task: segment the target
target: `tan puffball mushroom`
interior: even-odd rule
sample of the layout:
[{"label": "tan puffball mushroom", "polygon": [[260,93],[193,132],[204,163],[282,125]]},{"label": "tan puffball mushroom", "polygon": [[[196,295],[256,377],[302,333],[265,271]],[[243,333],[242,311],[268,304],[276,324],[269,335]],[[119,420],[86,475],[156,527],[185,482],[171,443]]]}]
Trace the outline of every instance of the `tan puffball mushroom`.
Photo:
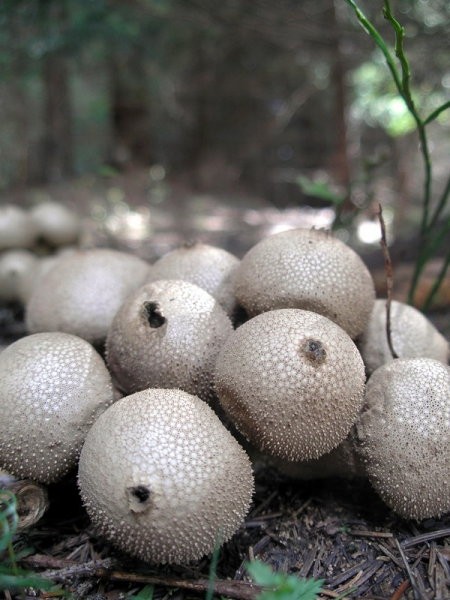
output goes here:
[{"label": "tan puffball mushroom", "polygon": [[27,250],[19,250],[8,250],[0,254],[0,301],[7,302],[18,302],[25,304],[31,293],[32,287],[33,275],[36,271],[38,267],[39,261],[35,255]]},{"label": "tan puffball mushroom", "polygon": [[34,244],[36,237],[36,233],[35,226],[28,212],[12,204],[7,204],[0,207],[0,250],[16,248],[31,248]]},{"label": "tan puffball mushroom", "polygon": [[237,268],[240,263],[239,259],[224,249],[197,242],[187,244],[164,255],[152,265],[148,282],[152,282],[161,279],[175,279],[188,281],[197,285],[211,294],[225,310],[231,318],[235,312],[237,305],[234,293],[234,284],[233,279]]},{"label": "tan puffball mushroom", "polygon": [[216,391],[223,408],[240,432],[261,451],[291,461],[303,461],[317,458],[339,445],[348,434],[362,405],[365,379],[364,365],[356,346],[344,330],[323,316],[299,309],[281,309],[264,313],[246,322],[229,337],[218,357],[216,369]]},{"label": "tan puffball mushroom", "polygon": [[[446,364],[449,358],[449,345],[447,341],[424,315],[414,307],[398,301],[391,301],[391,336],[393,348],[399,358],[414,358],[423,357],[436,359]],[[386,329],[386,299],[377,299],[373,308],[368,325],[358,340],[358,345],[368,373],[372,373],[377,368],[393,359],[387,340]]]},{"label": "tan puffball mushroom", "polygon": [[371,275],[360,257],[348,246],[328,232],[319,230],[295,229],[275,234],[262,240],[247,252],[243,258],[235,276],[235,293],[238,301],[252,317],[266,311],[284,308],[297,308],[313,311],[327,317],[339,325],[353,338],[363,331],[368,321],[375,298],[374,284]]},{"label": "tan puffball mushroom", "polygon": [[49,331],[60,331],[77,335],[94,344],[100,344],[104,342],[110,325],[118,309],[127,296],[141,285],[148,275],[149,264],[139,258],[126,253],[108,249],[91,249],[93,250],[78,251],[60,257],[53,267],[38,281],[26,308],[26,324],[30,333]]},{"label": "tan puffball mushroom", "polygon": [[44,483],[55,482],[75,466],[87,431],[98,416],[114,400],[110,376],[102,359],[89,343],[78,337],[63,333],[53,332],[36,334],[22,338],[6,348],[0,355],[0,466],[18,478],[28,478]]},{"label": "tan puffball mushroom", "polygon": [[450,509],[450,368],[437,360],[426,358],[397,359],[382,366],[373,373],[366,386],[365,405],[357,424],[357,432],[369,479],[375,489],[389,507],[404,518],[415,519],[438,517]]},{"label": "tan puffball mushroom", "polygon": [[30,211],[30,216],[35,226],[39,238],[52,246],[62,246],[76,243],[79,237],[81,230],[81,222],[80,217],[66,206],[58,202],[50,201],[45,201],[33,207]]},{"label": "tan puffball mushroom", "polygon": [[123,550],[148,562],[184,564],[211,553],[217,545],[226,542],[236,531],[248,512],[253,490],[253,476],[250,462],[245,452],[223,425],[208,405],[196,397],[175,389],[148,389],[122,399],[109,408],[95,423],[87,436],[79,461],[79,488],[90,517],[101,533]]},{"label": "tan puffball mushroom", "polygon": [[215,362],[222,345],[233,331],[230,319],[215,299],[203,289],[187,281],[175,280],[163,280],[145,285],[128,297],[115,316],[107,338],[106,347],[107,362],[117,386],[128,394],[150,387],[172,388],[176,387],[199,396],[206,401],[212,400]]}]

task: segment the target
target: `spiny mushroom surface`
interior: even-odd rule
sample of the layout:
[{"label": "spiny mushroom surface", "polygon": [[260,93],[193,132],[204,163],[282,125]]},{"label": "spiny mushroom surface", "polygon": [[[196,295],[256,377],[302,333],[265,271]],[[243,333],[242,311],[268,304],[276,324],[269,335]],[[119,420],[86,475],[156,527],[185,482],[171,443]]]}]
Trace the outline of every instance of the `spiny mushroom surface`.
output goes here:
[{"label": "spiny mushroom surface", "polygon": [[106,348],[107,362],[114,379],[120,389],[129,394],[150,387],[177,387],[209,401],[213,398],[213,379],[216,358],[224,342],[233,331],[230,319],[215,299],[203,289],[187,281],[175,280],[163,280],[145,285],[127,298],[115,317],[107,337]]},{"label": "spiny mushroom surface", "polygon": [[294,229],[269,236],[251,248],[243,258],[235,276],[235,293],[238,301],[247,311],[250,316],[275,309],[296,308],[313,311],[327,317],[339,325],[353,338],[362,332],[366,326],[375,300],[374,284],[371,275],[360,257],[348,246],[328,232],[316,230]]},{"label": "spiny mushroom surface", "polygon": [[[391,301],[391,336],[393,348],[399,358],[414,358],[423,357],[436,359],[446,364],[449,357],[449,345],[446,339],[422,313],[415,308],[402,302]],[[388,345],[386,330],[386,300],[378,298],[375,302],[367,327],[358,339],[358,346],[369,374],[385,363],[394,359]]]},{"label": "spiny mushroom surface", "polygon": [[146,561],[154,563],[183,563],[199,559],[232,536],[240,525],[248,511],[253,490],[253,477],[250,462],[246,454],[207,404],[196,397],[176,389],[148,389],[122,399],[110,407],[94,424],[87,437],[81,453],[79,465],[79,484],[81,495],[91,519],[101,533],[121,549]]},{"label": "spiny mushroom surface", "polygon": [[149,265],[138,257],[122,252],[106,249],[93,249],[84,251],[76,251],[68,255],[61,256],[55,264],[37,283],[26,308],[26,321],[29,332],[60,331],[77,335],[94,344],[101,344],[105,339],[110,325],[118,309],[126,297],[141,285],[148,275]]},{"label": "spiny mushroom surface", "polygon": [[330,451],[343,441],[353,424],[362,405],[365,377],[363,361],[353,341],[340,327],[322,315],[299,309],[281,309],[264,313],[246,322],[229,337],[218,357],[216,368],[216,391],[222,406],[240,432],[261,451],[291,461],[301,461],[315,459]]},{"label": "spiny mushroom surface", "polygon": [[151,282],[161,279],[185,280],[197,285],[211,294],[225,310],[229,316],[233,315],[237,307],[234,291],[233,278],[240,261],[235,256],[223,249],[206,244],[197,242],[191,244],[187,244],[168,253],[163,256],[153,264],[147,281]]},{"label": "spiny mushroom surface", "polygon": [[450,368],[437,360],[426,358],[397,359],[382,366],[373,373],[366,386],[365,405],[357,423],[357,433],[368,476],[373,486],[387,505],[403,517],[410,519],[422,519],[430,517],[438,517],[450,509]]},{"label": "spiny mushroom surface", "polygon": [[0,466],[19,478],[29,478],[44,483],[50,483],[60,478],[75,466],[86,433],[99,414],[114,400],[111,379],[104,362],[91,345],[81,338],[65,333],[52,332],[27,336],[8,346],[0,355]]},{"label": "spiny mushroom surface", "polygon": [[29,248],[33,246],[36,238],[36,231],[35,226],[31,219],[29,214],[24,210],[12,204],[7,204],[0,207],[0,250],[16,248]]}]

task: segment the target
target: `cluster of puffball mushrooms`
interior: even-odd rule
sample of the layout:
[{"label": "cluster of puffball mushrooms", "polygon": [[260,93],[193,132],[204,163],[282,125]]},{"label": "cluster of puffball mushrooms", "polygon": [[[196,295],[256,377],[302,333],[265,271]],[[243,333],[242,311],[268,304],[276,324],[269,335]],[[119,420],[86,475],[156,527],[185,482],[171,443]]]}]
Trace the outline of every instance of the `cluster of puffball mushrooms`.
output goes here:
[{"label": "cluster of puffball mushrooms", "polygon": [[[371,274],[355,251],[327,231],[295,229],[265,237],[240,260],[223,249],[197,242],[172,250],[151,265],[136,256],[110,249],[75,250],[52,257],[52,264],[29,271],[4,267],[4,256],[20,244],[5,245],[0,256],[0,288],[10,286],[8,299],[24,302],[28,334],[0,352],[0,467],[19,479],[27,478],[48,485],[77,468],[79,493],[97,531],[122,550],[151,563],[182,563],[201,558],[236,533],[250,507],[254,486],[252,460],[265,460],[288,475],[304,479],[328,476],[367,477],[386,504],[403,517],[413,519],[437,517],[450,510],[450,376],[448,343],[424,315],[402,302],[392,302],[391,335],[398,358],[393,358],[386,340],[386,300],[376,298]],[[0,239],[15,235],[4,209],[0,217]],[[45,231],[35,218],[31,236]]]}]

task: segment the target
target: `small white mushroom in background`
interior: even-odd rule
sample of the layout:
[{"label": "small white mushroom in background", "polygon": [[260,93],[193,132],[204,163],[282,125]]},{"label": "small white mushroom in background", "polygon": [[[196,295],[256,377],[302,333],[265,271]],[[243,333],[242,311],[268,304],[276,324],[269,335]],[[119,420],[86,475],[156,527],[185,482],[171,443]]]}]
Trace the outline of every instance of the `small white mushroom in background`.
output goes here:
[{"label": "small white mushroom in background", "polygon": [[206,401],[213,401],[213,383],[216,358],[225,341],[233,332],[231,321],[223,309],[209,293],[194,284],[179,280],[161,280],[145,285],[129,296],[117,312],[107,336],[106,347],[107,364],[118,387],[128,394],[150,387],[179,388],[199,396]]},{"label": "small white mushroom in background", "polygon": [[36,238],[36,228],[28,212],[19,207],[12,204],[7,204],[0,207],[0,250],[16,248],[30,248],[34,245]]},{"label": "small white mushroom in background", "polygon": [[33,207],[30,211],[30,216],[35,226],[38,238],[51,246],[62,246],[76,243],[79,237],[81,230],[81,219],[77,214],[66,206],[58,202],[50,201],[45,201]]},{"label": "small white mushroom in background", "polygon": [[0,469],[0,506],[2,501],[2,493],[6,490],[14,494],[16,501],[16,507],[18,520],[17,527],[18,531],[31,527],[39,521],[49,507],[49,501],[46,487],[30,480],[17,480],[8,473]]},{"label": "small white mushroom in background", "polygon": [[232,318],[237,308],[237,303],[234,294],[234,275],[240,263],[239,259],[230,253],[223,249],[199,242],[189,243],[166,254],[153,264],[147,281],[151,282],[162,279],[185,280],[197,285],[211,294]]},{"label": "small white mushroom in background", "polygon": [[69,334],[55,332],[36,334],[19,339],[0,353],[0,466],[17,478],[29,478],[42,483],[49,483],[57,480],[75,467],[86,433],[94,421],[113,401],[113,391],[110,375],[101,357],[87,341]]},{"label": "small white mushroom in background", "polygon": [[[446,364],[449,358],[449,345],[446,339],[424,315],[414,307],[398,301],[392,301],[390,319],[392,344],[398,358],[414,358],[423,357],[436,359]],[[357,341],[368,375],[378,368],[393,359],[387,340],[386,327],[386,299],[377,299],[375,303],[368,325]]]},{"label": "small white mushroom in background", "polygon": [[80,456],[78,481],[82,498],[91,519],[101,533],[120,549],[149,562],[181,564],[198,559],[229,539],[236,531],[248,512],[253,490],[253,476],[250,462],[245,452],[223,425],[208,405],[196,397],[179,390],[159,389],[148,389],[119,400],[100,416],[88,434]]},{"label": "small white mushroom in background", "polygon": [[354,343],[344,330],[325,317],[313,312],[297,309],[281,309],[263,313],[243,324],[228,338],[217,359],[215,381],[217,394],[223,408],[238,430],[258,449],[270,455],[290,461],[304,461],[318,458],[340,444],[348,434],[362,406],[365,380],[364,364]]},{"label": "small white mushroom in background", "polygon": [[262,240],[247,252],[236,272],[235,281],[235,292],[237,300],[246,310],[250,316],[275,309],[294,308],[309,310],[325,316],[339,325],[353,338],[362,332],[366,326],[375,300],[375,292],[372,278],[366,266],[355,251],[328,232],[317,230],[295,229],[275,234]]},{"label": "small white mushroom in background", "polygon": [[55,265],[38,281],[26,308],[26,323],[29,332],[60,331],[77,335],[94,344],[102,344],[114,317],[121,304],[129,294],[142,285],[148,274],[149,264],[141,259],[130,254],[108,249],[92,249],[93,250],[78,251],[60,257]]},{"label": "small white mushroom in background", "polygon": [[397,359],[382,366],[373,373],[366,386],[365,405],[356,426],[361,452],[370,482],[386,504],[403,518],[416,519],[438,517],[450,510],[450,368],[437,360],[426,358]]},{"label": "small white mushroom in background", "polygon": [[9,250],[0,254],[0,302],[17,302],[25,304],[31,293],[33,284],[34,275],[38,268],[39,260],[35,255],[27,250]]}]

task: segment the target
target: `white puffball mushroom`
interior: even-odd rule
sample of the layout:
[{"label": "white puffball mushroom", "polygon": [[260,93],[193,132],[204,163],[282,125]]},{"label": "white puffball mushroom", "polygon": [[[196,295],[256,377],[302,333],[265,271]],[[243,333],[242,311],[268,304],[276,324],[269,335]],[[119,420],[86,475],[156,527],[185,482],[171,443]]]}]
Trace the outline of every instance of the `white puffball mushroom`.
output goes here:
[{"label": "white puffball mushroom", "polygon": [[113,402],[113,391],[110,375],[101,357],[88,342],[75,336],[64,333],[53,332],[36,334],[22,338],[7,347],[0,355],[0,466],[18,478],[29,478],[44,483],[50,483],[59,479],[75,466],[87,431],[102,411]]},{"label": "white puffball mushroom", "polygon": [[31,293],[33,277],[38,267],[39,262],[36,256],[27,250],[9,250],[0,254],[0,301],[7,302],[18,302],[25,304]]},{"label": "white puffball mushroom", "polygon": [[[391,316],[390,314],[392,344],[398,358],[414,358],[423,357],[436,359],[446,364],[448,362],[450,349],[447,341],[444,337],[426,317],[417,309],[404,303],[393,300],[391,304]],[[388,345],[386,330],[386,299],[377,299],[375,303],[367,327],[358,339],[358,346],[366,366],[366,370],[370,374],[384,364],[394,359]]]},{"label": "white puffball mushroom", "polygon": [[101,533],[122,550],[151,563],[171,563],[182,564],[212,553],[216,546],[225,542],[235,533],[248,512],[253,490],[253,476],[250,462],[245,452],[223,425],[208,405],[196,397],[176,389],[148,389],[119,400],[100,416],[88,434],[80,456],[78,481],[82,498],[91,519]]},{"label": "white puffball mushroom", "polygon": [[151,282],[162,279],[184,280],[197,285],[212,295],[224,309],[231,318],[237,309],[237,303],[234,294],[234,275],[240,263],[239,259],[230,253],[223,249],[199,242],[189,243],[166,254],[160,258],[153,264],[147,281]]},{"label": "white puffball mushroom", "polygon": [[35,226],[38,237],[47,243],[52,246],[59,246],[73,244],[77,242],[81,231],[81,219],[77,214],[66,206],[58,202],[50,201],[45,201],[33,207],[30,211],[30,216]]},{"label": "white puffball mushroom", "polygon": [[362,455],[370,482],[386,504],[403,518],[414,519],[437,517],[450,510],[450,368],[437,360],[426,358],[397,359],[382,366],[373,373],[366,386],[365,405],[356,426]]},{"label": "white puffball mushroom", "polygon": [[19,207],[12,204],[7,204],[0,207],[0,250],[16,248],[30,248],[34,245],[36,237],[36,231],[35,226],[28,212]]},{"label": "white puffball mushroom", "polygon": [[187,281],[175,280],[162,280],[144,285],[126,299],[114,318],[107,337],[106,346],[107,364],[118,387],[128,394],[150,387],[179,388],[199,396],[206,401],[213,401],[213,383],[216,358],[224,342],[233,331],[231,321],[217,301],[203,289]]},{"label": "white puffball mushroom", "polygon": [[375,292],[372,278],[367,268],[355,251],[328,232],[318,230],[294,229],[272,235],[262,240],[247,252],[237,270],[235,278],[235,292],[237,300],[246,310],[249,316],[276,309],[295,308],[313,311],[325,316],[339,325],[353,338],[362,332],[366,326],[375,300]]},{"label": "white puffball mushroom", "polygon": [[109,328],[116,313],[122,303],[129,294],[142,285],[148,274],[149,265],[141,259],[130,254],[108,249],[91,249],[93,250],[78,251],[60,257],[56,263],[37,283],[26,308],[26,322],[29,333],[34,333],[46,331],[60,331],[77,335],[94,344],[100,344],[104,342]]},{"label": "white puffball mushroom", "polygon": [[223,408],[237,428],[256,448],[270,455],[291,461],[303,461],[318,458],[340,444],[348,434],[362,405],[365,379],[364,364],[354,343],[345,331],[325,317],[313,312],[297,309],[280,309],[263,313],[243,324],[228,338],[217,359],[215,381],[217,394]]}]

